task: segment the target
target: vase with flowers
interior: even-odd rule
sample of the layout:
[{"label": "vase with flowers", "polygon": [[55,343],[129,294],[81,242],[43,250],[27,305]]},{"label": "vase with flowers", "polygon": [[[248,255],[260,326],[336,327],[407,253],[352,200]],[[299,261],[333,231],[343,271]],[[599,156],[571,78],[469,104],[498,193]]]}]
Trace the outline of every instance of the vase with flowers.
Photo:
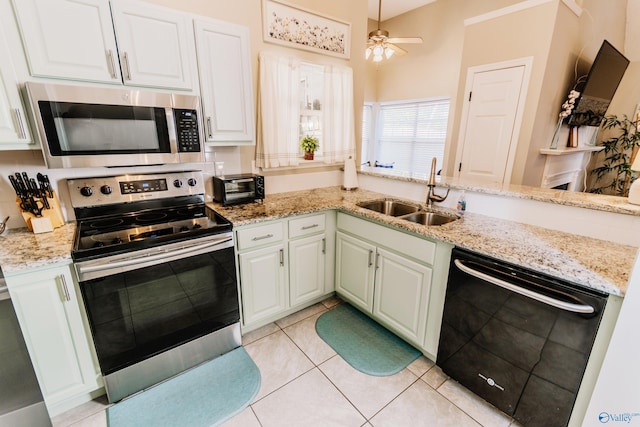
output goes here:
[{"label": "vase with flowers", "polygon": [[566,101],[562,105],[562,110],[559,114],[559,119],[551,142],[550,149],[557,149],[558,145],[561,128],[563,123],[564,119],[570,116],[575,106],[576,99],[580,96],[580,92],[575,90],[571,90]]}]

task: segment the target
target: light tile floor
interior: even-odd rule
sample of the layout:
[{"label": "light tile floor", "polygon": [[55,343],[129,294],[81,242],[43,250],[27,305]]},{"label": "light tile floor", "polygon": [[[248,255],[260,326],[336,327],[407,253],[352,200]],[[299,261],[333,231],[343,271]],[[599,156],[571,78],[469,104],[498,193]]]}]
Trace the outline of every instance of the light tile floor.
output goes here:
[{"label": "light tile floor", "polygon": [[[467,426],[502,427],[519,426],[516,422],[449,378],[427,358],[421,357],[397,374],[387,377],[374,377],[356,371],[331,349],[315,332],[315,322],[320,315],[340,302],[336,297],[322,302],[243,336],[243,344],[259,368],[262,379],[261,387],[256,398],[248,408],[226,423],[223,427],[245,427],[332,426],[347,427],[449,426],[462,427]],[[106,398],[102,397],[58,416],[53,419],[54,426],[106,427]]]}]

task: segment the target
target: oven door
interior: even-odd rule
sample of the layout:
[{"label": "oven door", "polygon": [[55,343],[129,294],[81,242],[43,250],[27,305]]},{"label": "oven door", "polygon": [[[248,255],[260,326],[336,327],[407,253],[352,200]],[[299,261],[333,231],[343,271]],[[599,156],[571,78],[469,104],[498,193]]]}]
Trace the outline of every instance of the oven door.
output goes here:
[{"label": "oven door", "polygon": [[[105,258],[75,263],[82,296],[85,305],[96,351],[110,401],[116,401],[196,365],[240,346],[238,297],[232,233],[228,232],[206,237]],[[218,331],[224,334],[216,338]]]}]

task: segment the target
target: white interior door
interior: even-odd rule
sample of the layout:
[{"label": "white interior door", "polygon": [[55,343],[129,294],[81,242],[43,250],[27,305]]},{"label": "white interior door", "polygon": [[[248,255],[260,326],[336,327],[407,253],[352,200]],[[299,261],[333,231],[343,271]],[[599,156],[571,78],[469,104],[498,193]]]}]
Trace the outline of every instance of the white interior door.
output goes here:
[{"label": "white interior door", "polygon": [[468,101],[463,116],[461,132],[463,138],[456,157],[456,165],[460,178],[500,183],[509,178],[519,130],[519,113],[523,105],[525,90],[524,80],[526,69],[525,63],[520,65],[483,70],[470,70],[467,82]]}]

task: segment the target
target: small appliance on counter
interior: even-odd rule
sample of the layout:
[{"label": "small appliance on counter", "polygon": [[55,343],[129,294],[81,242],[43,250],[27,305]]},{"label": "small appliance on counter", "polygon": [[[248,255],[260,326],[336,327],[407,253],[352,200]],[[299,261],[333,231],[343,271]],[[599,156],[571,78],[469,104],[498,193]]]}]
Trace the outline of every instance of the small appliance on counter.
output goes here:
[{"label": "small appliance on counter", "polygon": [[213,196],[214,200],[225,205],[223,206],[255,202],[265,198],[265,194],[264,177],[261,175],[245,174],[239,174],[237,175],[213,176]]}]

